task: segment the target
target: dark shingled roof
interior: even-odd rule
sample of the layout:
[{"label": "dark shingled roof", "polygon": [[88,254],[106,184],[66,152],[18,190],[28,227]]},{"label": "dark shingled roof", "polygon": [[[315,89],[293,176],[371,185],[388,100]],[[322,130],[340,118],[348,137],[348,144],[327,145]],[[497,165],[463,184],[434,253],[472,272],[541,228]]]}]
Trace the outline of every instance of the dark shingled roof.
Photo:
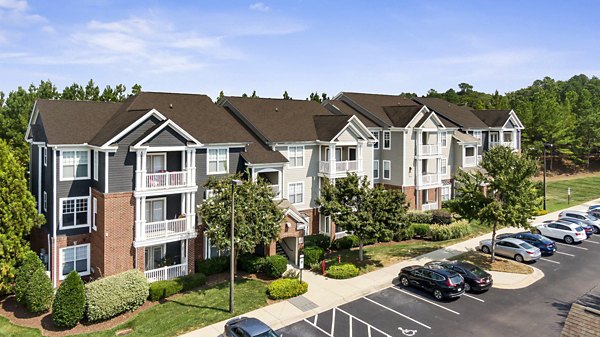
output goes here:
[{"label": "dark shingled roof", "polygon": [[246,152],[241,153],[242,158],[247,162],[251,164],[265,164],[280,163],[284,163],[288,162],[287,158],[282,154],[278,151],[274,151],[260,143],[257,139],[256,142],[252,143],[246,147]]},{"label": "dark shingled roof", "polygon": [[419,103],[426,105],[429,109],[435,111],[438,115],[442,115],[447,119],[460,126],[466,128],[487,128],[487,125],[476,116],[471,110],[471,108],[463,106],[459,106],[438,98],[430,98],[420,97],[413,100]]},{"label": "dark shingled roof", "polygon": [[342,113],[348,115],[353,115],[357,117],[366,127],[380,127],[377,123],[368,117],[361,113],[357,111],[345,102],[338,100],[330,100],[323,103],[327,109],[327,104],[331,105],[337,109],[337,111],[332,111],[335,113]]},{"label": "dark shingled roof", "polygon": [[[369,94],[361,93],[343,92],[342,95],[351,100],[365,109],[390,126],[405,127],[412,117],[406,122],[408,114],[414,111],[406,107],[411,107],[420,109],[422,105],[409,99],[396,95]],[[405,109],[400,109],[396,110],[390,109],[390,107],[405,107]],[[390,111],[394,117],[392,119],[388,114]],[[400,122],[397,126],[394,122]],[[406,121],[404,125],[399,125],[404,123]],[[387,108],[388,112],[384,109]]]},{"label": "dark shingled roof", "polygon": [[[406,127],[416,114],[421,110],[422,106],[417,105],[413,106],[384,106],[383,109],[387,115],[393,126],[398,127]],[[429,114],[426,115],[429,116]]]},{"label": "dark shingled roof", "polygon": [[48,144],[81,144],[90,142],[91,138],[107,123],[120,107],[121,103],[59,100],[40,99],[36,101],[36,107],[39,111],[38,119],[41,118],[44,130],[33,130],[34,141],[47,141]]},{"label": "dark shingled roof", "polygon": [[348,115],[330,115],[328,116],[313,116],[314,122],[314,126],[316,130],[317,136],[316,140],[326,141],[330,141],[348,124],[348,120],[352,117]]},{"label": "dark shingled roof", "polygon": [[511,110],[472,110],[473,113],[487,125],[490,127],[502,127],[506,123],[509,118]]},{"label": "dark shingled roof", "polygon": [[333,115],[318,103],[314,101],[306,100],[293,100],[262,98],[226,97],[221,103],[229,102],[238,111],[270,142],[315,141],[318,137],[313,117],[314,115]]}]

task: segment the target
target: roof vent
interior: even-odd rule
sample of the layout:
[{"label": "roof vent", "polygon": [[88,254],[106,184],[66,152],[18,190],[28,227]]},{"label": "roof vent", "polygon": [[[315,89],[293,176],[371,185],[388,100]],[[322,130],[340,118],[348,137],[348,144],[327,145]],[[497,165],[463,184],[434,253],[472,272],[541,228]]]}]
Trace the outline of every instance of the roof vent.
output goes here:
[{"label": "roof vent", "polygon": [[173,104],[171,104],[173,103],[169,104],[169,108],[172,109],[173,108]]}]

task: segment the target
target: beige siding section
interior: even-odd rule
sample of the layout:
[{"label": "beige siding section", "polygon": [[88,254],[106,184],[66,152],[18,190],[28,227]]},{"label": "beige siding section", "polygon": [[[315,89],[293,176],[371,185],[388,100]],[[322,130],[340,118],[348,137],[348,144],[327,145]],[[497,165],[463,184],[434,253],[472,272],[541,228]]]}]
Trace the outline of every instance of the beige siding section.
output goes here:
[{"label": "beige siding section", "polygon": [[[303,199],[303,203],[293,205],[299,210],[304,210],[310,208],[316,207],[315,201],[318,196],[319,185],[318,172],[318,163],[319,159],[318,148],[316,145],[304,145],[304,167],[290,168],[289,164],[285,164],[283,171],[283,184],[282,188],[283,194],[283,198],[289,199],[289,183],[304,182]],[[288,146],[279,146],[275,149],[281,152],[284,156],[288,157]]]}]

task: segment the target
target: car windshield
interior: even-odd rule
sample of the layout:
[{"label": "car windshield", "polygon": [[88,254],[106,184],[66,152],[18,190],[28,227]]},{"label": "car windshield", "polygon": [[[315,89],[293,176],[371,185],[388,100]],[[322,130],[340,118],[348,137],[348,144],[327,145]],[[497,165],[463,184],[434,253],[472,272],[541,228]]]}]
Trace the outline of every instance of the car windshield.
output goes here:
[{"label": "car windshield", "polygon": [[553,243],[553,241],[541,235],[537,234],[532,234],[532,236],[533,236],[541,242],[545,244],[549,244]]},{"label": "car windshield", "polygon": [[591,221],[595,221],[595,220],[591,215],[587,214],[584,216],[587,220]]},{"label": "car windshield", "polygon": [[525,249],[529,249],[533,248],[533,246],[525,242],[521,243],[518,245]]},{"label": "car windshield", "polygon": [[457,275],[450,277],[451,283],[454,284],[459,284],[464,281],[463,280],[462,276],[458,275]]},{"label": "car windshield", "polygon": [[255,337],[279,337],[273,330],[269,330],[257,335],[252,336]]},{"label": "car windshield", "polygon": [[575,228],[577,232],[580,232],[585,230],[581,227],[579,226]]},{"label": "car windshield", "polygon": [[469,271],[476,276],[480,278],[486,277],[486,272],[481,269],[482,268],[475,267],[469,270]]},{"label": "car windshield", "polygon": [[596,213],[589,213],[588,215],[595,220],[596,220],[600,219],[600,214]]}]

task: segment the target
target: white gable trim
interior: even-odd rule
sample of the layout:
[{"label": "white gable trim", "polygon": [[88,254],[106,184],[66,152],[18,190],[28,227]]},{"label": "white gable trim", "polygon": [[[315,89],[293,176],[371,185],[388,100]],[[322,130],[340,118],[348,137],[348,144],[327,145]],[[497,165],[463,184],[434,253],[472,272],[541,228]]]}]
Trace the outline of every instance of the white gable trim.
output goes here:
[{"label": "white gable trim", "polygon": [[420,116],[421,113],[425,114],[431,111],[429,109],[426,105],[423,105],[423,106],[413,117],[407,124],[405,128],[409,128],[414,126],[414,124],[418,121],[417,116]]},{"label": "white gable trim", "polygon": [[[200,147],[204,145],[198,141],[174,122],[171,120],[167,120],[166,122],[141,140],[132,146],[131,148],[136,149],[148,148],[148,146],[142,145],[147,142],[158,134],[167,127],[170,127],[179,134],[187,140],[196,143],[190,147]],[[189,147],[190,145],[185,144]]]},{"label": "white gable trim", "polygon": [[298,214],[291,209],[289,209],[285,212],[285,216],[289,215],[294,219],[299,222],[304,223],[302,224],[307,224],[307,221]]},{"label": "white gable trim", "polygon": [[347,121],[347,125],[330,140],[328,141],[332,142],[339,137],[350,127],[357,133],[360,135],[370,143],[374,143],[378,141],[373,135],[369,129],[353,114]]},{"label": "white gable trim", "polygon": [[[430,115],[423,123],[424,124],[427,120],[434,119],[434,123],[438,124],[438,130],[441,129],[445,130],[446,128],[439,118],[435,112],[432,112]],[[419,129],[424,130],[429,129],[427,128],[415,127],[415,129]]]},{"label": "white gable trim", "polygon": [[133,130],[143,122],[149,118],[149,117],[153,116],[157,117],[161,122],[168,119],[163,115],[156,109],[152,109],[145,114],[133,123],[131,124],[125,129],[115,136],[113,137],[102,145],[101,148],[106,148]]},{"label": "white gable trim", "polygon": [[34,103],[31,115],[29,121],[27,129],[25,135],[25,140],[26,142],[30,142],[29,139],[31,131],[31,125],[36,122],[37,118],[39,114],[39,110],[35,107],[37,107],[37,99]]},{"label": "white gable trim", "polygon": [[516,129],[524,129],[524,127],[523,125],[514,111],[515,110],[511,110],[509,113],[509,117],[505,123],[502,128],[505,128],[508,121],[512,120],[515,125],[517,126]]}]

